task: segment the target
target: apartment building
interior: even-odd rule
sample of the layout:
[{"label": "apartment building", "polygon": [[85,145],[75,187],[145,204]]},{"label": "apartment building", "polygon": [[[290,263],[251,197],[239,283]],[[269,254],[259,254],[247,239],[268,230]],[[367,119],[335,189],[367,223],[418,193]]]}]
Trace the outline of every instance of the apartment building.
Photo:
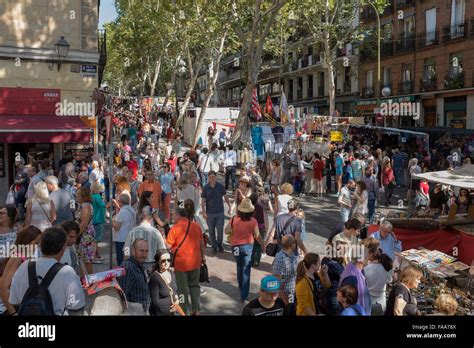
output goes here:
[{"label": "apartment building", "polygon": [[474,53],[474,2],[467,0],[393,0],[380,17],[381,23],[381,74],[380,89],[385,88],[385,96],[379,91],[381,101],[420,103],[421,117],[417,120],[408,116],[393,116],[377,117],[374,111],[377,105],[376,83],[377,79],[377,23],[375,11],[370,6],[364,9],[360,17],[361,24],[368,30],[368,34],[359,48],[359,73],[361,89],[361,98],[355,105],[356,114],[366,116],[366,123],[398,127],[405,126],[441,126],[457,128],[474,128],[474,61],[472,57]]}]

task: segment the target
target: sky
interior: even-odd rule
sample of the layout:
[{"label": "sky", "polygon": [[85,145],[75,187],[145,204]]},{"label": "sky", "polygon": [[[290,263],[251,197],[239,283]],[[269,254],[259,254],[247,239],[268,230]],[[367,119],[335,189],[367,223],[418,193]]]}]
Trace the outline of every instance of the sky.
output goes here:
[{"label": "sky", "polygon": [[99,24],[99,29],[103,28],[103,24],[113,21],[116,18],[117,14],[115,9],[114,0],[102,0],[100,1]]}]

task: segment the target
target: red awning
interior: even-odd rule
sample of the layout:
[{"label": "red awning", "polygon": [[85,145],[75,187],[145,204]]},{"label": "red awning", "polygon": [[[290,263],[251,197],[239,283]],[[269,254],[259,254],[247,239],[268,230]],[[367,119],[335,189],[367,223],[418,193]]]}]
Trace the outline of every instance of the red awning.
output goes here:
[{"label": "red awning", "polygon": [[46,116],[32,115],[20,115],[18,116],[0,116],[0,142],[13,143],[69,143],[73,142],[84,143],[89,143],[91,138],[91,133],[92,129],[86,127],[79,117]]}]

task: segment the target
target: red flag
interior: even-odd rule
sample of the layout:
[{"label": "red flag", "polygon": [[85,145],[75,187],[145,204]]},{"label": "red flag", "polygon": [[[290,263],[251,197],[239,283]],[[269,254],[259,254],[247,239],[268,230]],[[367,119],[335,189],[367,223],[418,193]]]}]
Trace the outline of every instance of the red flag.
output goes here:
[{"label": "red flag", "polygon": [[257,120],[259,120],[262,118],[261,109],[258,100],[257,94],[257,90],[255,87],[253,91],[252,100],[251,109],[254,114],[255,115]]},{"label": "red flag", "polygon": [[269,120],[274,122],[275,120],[275,113],[273,108],[273,104],[270,95],[267,95],[267,99],[264,111],[264,114]]}]

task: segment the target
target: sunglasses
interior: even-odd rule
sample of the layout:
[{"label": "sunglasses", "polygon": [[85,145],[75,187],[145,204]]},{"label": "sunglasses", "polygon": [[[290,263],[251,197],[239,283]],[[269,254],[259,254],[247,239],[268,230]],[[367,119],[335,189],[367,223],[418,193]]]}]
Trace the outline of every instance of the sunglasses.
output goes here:
[{"label": "sunglasses", "polygon": [[171,259],[163,259],[159,261],[162,263],[170,263]]}]

